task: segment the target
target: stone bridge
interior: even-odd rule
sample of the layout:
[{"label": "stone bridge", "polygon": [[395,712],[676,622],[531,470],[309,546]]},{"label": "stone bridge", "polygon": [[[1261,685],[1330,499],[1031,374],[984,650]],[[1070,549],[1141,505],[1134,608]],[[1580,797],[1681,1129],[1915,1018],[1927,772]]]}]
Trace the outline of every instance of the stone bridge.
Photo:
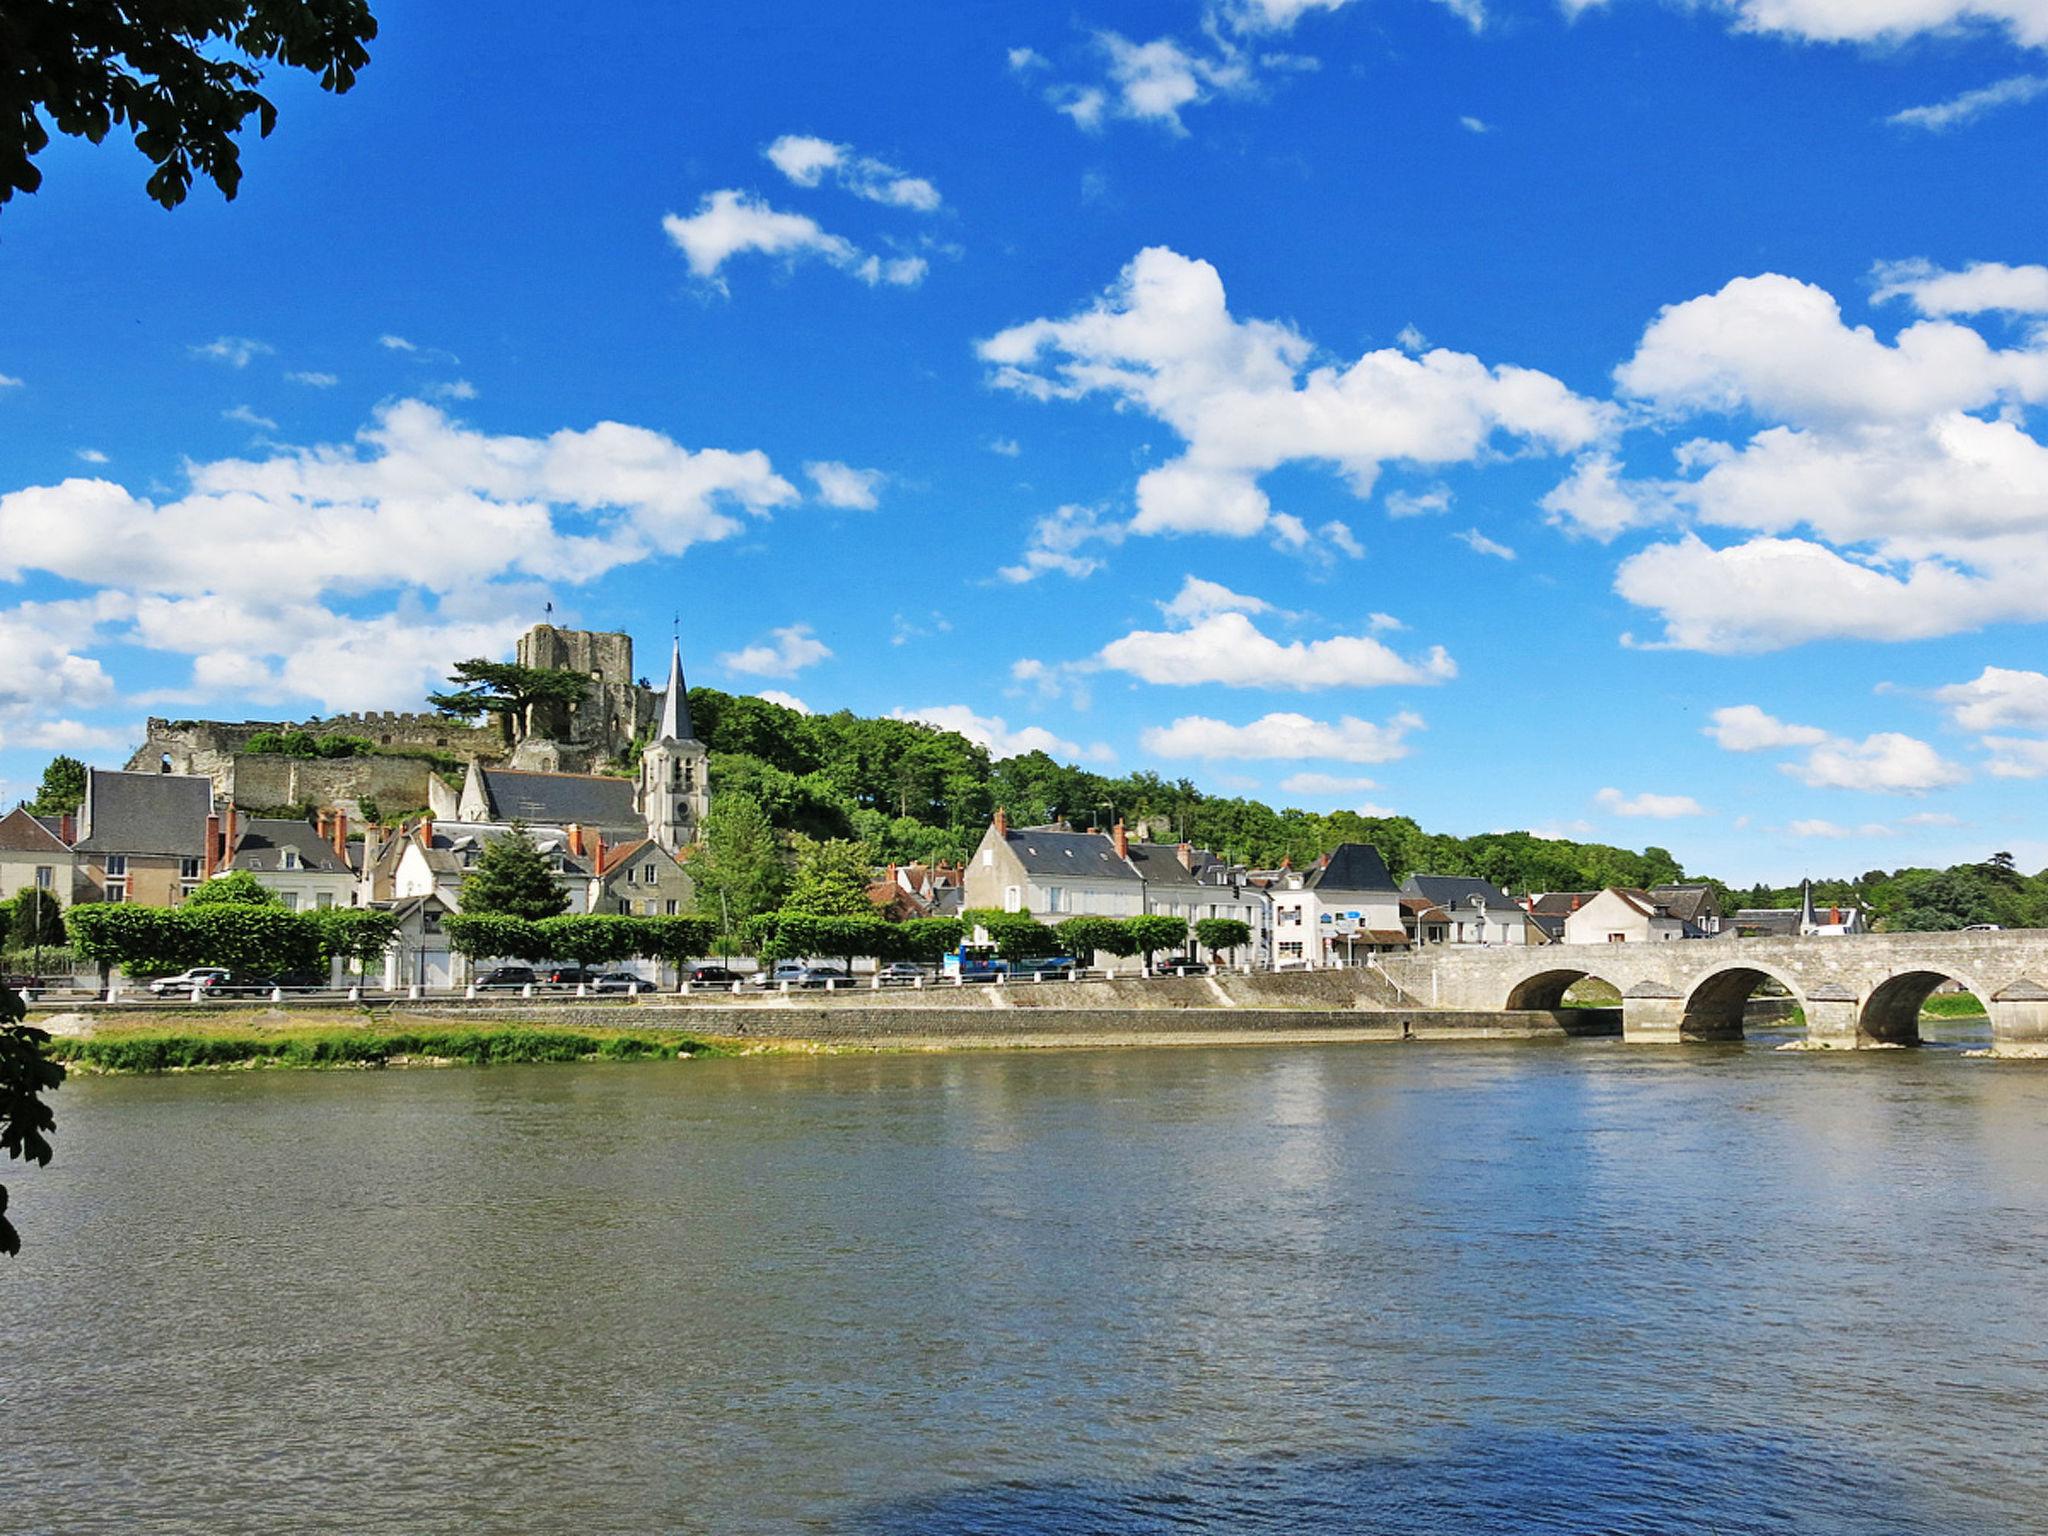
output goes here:
[{"label": "stone bridge", "polygon": [[1407,998],[1418,1004],[1456,1009],[1546,1009],[1559,1007],[1567,988],[1588,977],[1609,983],[1622,994],[1623,1036],[1632,1042],[1740,1039],[1746,1001],[1769,982],[1780,983],[1804,1011],[1810,1041],[1845,1047],[1918,1043],[1921,1005],[1945,982],[1959,983],[1986,1004],[1996,1049],[2010,1054],[2048,1054],[2048,930],[1680,941],[1596,945],[1513,947],[1445,946],[1383,959],[1377,967]]}]

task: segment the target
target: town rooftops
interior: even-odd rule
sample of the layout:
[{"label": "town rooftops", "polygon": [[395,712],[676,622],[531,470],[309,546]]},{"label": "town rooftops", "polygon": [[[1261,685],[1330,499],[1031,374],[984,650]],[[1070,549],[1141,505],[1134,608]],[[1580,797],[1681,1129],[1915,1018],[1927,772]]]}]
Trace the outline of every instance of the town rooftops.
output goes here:
[{"label": "town rooftops", "polygon": [[45,820],[31,815],[25,807],[18,806],[0,819],[0,852],[27,852],[43,854],[70,854],[71,848]]},{"label": "town rooftops", "polygon": [[1509,911],[1520,914],[1524,911],[1518,902],[1487,881],[1474,877],[1418,875],[1408,876],[1400,888],[1405,892],[1424,897],[1445,909],[1473,910],[1477,899],[1477,905],[1487,911]]},{"label": "town rooftops", "polygon": [[254,872],[277,871],[285,869],[284,854],[288,849],[296,852],[299,870],[349,873],[352,867],[323,839],[312,824],[298,819],[250,818],[239,823],[236,845],[227,867]]},{"label": "town rooftops", "polygon": [[1205,883],[1199,872],[1200,862],[1190,848],[1189,859],[1198,866],[1194,870],[1183,864],[1179,847],[1174,845],[1129,842],[1127,846],[1129,859],[1149,885],[1183,887],[1192,890],[1204,887]]},{"label": "town rooftops", "polygon": [[1397,889],[1380,854],[1370,845],[1358,843],[1342,843],[1327,856],[1327,860],[1306,876],[1305,886],[1325,896],[1341,892],[1393,894]]},{"label": "town rooftops", "polygon": [[1142,878],[1134,863],[1117,856],[1111,836],[1098,832],[1076,832],[1054,827],[1029,827],[1008,830],[1004,835],[1007,846],[1029,874],[1043,876],[1067,875],[1074,878],[1139,883]]},{"label": "town rooftops", "polygon": [[635,786],[631,780],[604,775],[563,774],[480,767],[478,772],[491,814],[502,820],[565,826],[572,824],[613,829],[632,829],[644,835],[645,821],[635,808]]},{"label": "town rooftops", "polygon": [[1580,892],[1562,892],[1544,893],[1532,896],[1528,910],[1534,915],[1561,920],[1600,894],[1596,891]]},{"label": "town rooftops", "polygon": [[77,847],[80,852],[189,857],[204,857],[208,819],[213,807],[212,780],[207,776],[154,773],[136,773],[89,769]]},{"label": "town rooftops", "polygon": [[1731,936],[1756,937],[1796,937],[1800,935],[1803,915],[1801,908],[1784,908],[1780,909],[1741,909],[1735,913],[1727,929]]},{"label": "town rooftops", "polygon": [[1697,923],[1701,917],[1718,911],[1718,903],[1711,888],[1704,885],[1684,884],[1680,885],[1661,885],[1650,889],[1649,895],[1663,906],[1674,916],[1691,923]]}]

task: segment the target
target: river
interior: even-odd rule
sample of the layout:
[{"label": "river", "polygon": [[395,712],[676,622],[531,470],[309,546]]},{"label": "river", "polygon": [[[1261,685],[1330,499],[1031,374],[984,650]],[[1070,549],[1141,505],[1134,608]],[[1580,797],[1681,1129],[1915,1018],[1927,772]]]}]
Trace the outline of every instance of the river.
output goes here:
[{"label": "river", "polygon": [[1944,1049],[1821,1057],[1750,1047],[1654,1048],[1573,1044],[1350,1046],[772,1058],[668,1064],[74,1080],[60,1092],[59,1162],[8,1176],[28,1252],[0,1269],[0,1527],[9,1532],[274,1532],[1159,1533],[1660,1533],[1979,1536],[2048,1532],[2048,1065],[1981,1062]]}]

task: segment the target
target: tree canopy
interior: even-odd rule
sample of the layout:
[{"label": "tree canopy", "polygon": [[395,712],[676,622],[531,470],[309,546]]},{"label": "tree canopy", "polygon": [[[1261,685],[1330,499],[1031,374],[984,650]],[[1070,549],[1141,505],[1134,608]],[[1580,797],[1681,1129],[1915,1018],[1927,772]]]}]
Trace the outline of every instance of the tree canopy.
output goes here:
[{"label": "tree canopy", "polygon": [[590,684],[582,673],[569,669],[536,668],[473,657],[455,665],[451,675],[452,690],[428,695],[428,703],[441,713],[454,718],[471,719],[486,713],[496,716],[505,743],[511,745],[524,735],[531,708],[538,705],[569,705],[583,699]]},{"label": "tree canopy", "polygon": [[568,893],[557,880],[551,864],[522,826],[515,824],[510,832],[487,843],[462,882],[462,911],[467,914],[512,917],[535,923],[562,914],[568,906]]},{"label": "tree canopy", "polygon": [[39,816],[59,816],[77,811],[85,796],[87,767],[78,758],[59,754],[45,767],[37,795],[29,804],[31,814]]},{"label": "tree canopy", "polygon": [[379,29],[365,0],[10,0],[0,8],[0,204],[40,188],[43,176],[33,161],[51,142],[45,119],[60,132],[99,144],[117,125],[129,128],[137,148],[156,166],[146,182],[147,195],[169,210],[184,200],[196,175],[204,175],[231,201],[243,176],[237,135],[254,116],[259,136],[269,136],[277,122],[276,105],[260,91],[266,63],[277,63],[315,75],[322,90],[344,94],[370,61],[367,46]]}]

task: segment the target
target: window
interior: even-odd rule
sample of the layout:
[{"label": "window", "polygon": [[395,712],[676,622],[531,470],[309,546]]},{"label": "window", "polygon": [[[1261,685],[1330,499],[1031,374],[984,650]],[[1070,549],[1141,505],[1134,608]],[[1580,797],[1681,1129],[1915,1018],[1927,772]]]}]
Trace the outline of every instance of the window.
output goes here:
[{"label": "window", "polygon": [[1013,913],[1022,910],[1022,900],[1020,888],[1014,885],[1006,887],[1005,893],[1004,910]]},{"label": "window", "polygon": [[993,849],[985,849],[982,853],[982,862],[985,867],[992,867],[993,863]]},{"label": "window", "polygon": [[299,892],[286,890],[278,893],[280,899],[287,910],[294,911],[299,910]]},{"label": "window", "polygon": [[624,871],[624,879],[625,883],[630,884],[635,883],[636,875],[636,869],[630,866]]},{"label": "window", "polygon": [[127,867],[128,863],[126,855],[109,854],[105,861],[105,899],[112,904],[126,902],[128,898]]},{"label": "window", "polygon": [[295,849],[287,848],[282,851],[280,868],[287,871],[296,870],[302,867],[299,852]]},{"label": "window", "polygon": [[1046,890],[1046,910],[1056,913],[1064,910],[1063,905],[1065,894],[1063,887],[1049,886]]},{"label": "window", "polygon": [[656,864],[649,862],[642,867],[642,878],[644,884],[656,884],[658,880]]},{"label": "window", "polygon": [[1303,954],[1303,944],[1298,941],[1282,941],[1277,948],[1281,958],[1301,958]]},{"label": "window", "polygon": [[333,905],[333,893],[324,891],[316,894],[315,903],[317,909],[330,909]]},{"label": "window", "polygon": [[643,903],[643,915],[650,916],[656,915],[657,903],[654,898],[646,898]]},{"label": "window", "polygon": [[181,859],[180,878],[187,881],[198,881],[201,877],[201,860],[196,857],[186,857]]},{"label": "window", "polygon": [[1612,932],[1607,935],[1607,942],[1612,943],[1623,943],[1627,942],[1627,934],[1619,932]]},{"label": "window", "polygon": [[54,882],[54,866],[37,866],[35,873],[35,885],[40,890],[49,890],[53,888]]},{"label": "window", "polygon": [[679,901],[675,899],[667,899],[664,904],[665,915],[674,916],[679,915]]}]

